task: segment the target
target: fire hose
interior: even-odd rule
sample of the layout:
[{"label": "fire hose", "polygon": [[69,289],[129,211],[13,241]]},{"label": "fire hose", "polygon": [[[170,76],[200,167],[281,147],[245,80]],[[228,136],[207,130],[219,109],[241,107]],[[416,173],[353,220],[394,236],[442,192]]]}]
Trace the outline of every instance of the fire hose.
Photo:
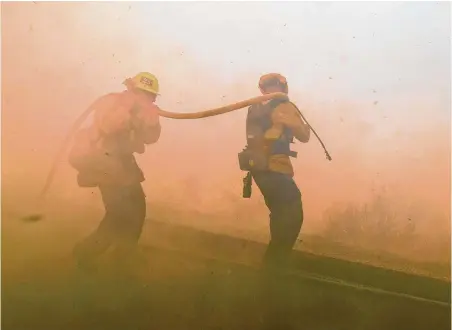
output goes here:
[{"label": "fire hose", "polygon": [[[261,103],[272,99],[283,98],[287,98],[287,95],[283,93],[273,93],[259,96],[221,107],[198,112],[188,113],[178,113],[161,110],[158,111],[159,116],[172,119],[200,119],[220,115],[241,109],[252,105]],[[52,163],[52,166],[46,178],[44,187],[39,196],[39,200],[42,201],[45,197],[52,183],[58,167],[58,165],[62,163],[62,159],[70,142],[81,126],[88,117],[95,109],[90,107],[78,117],[71,127],[56,155]],[[301,112],[301,111],[297,109],[300,115],[304,121],[310,128],[319,141],[325,152],[327,159],[331,161],[331,157],[322,141],[316,132],[308,122]],[[35,214],[35,215],[24,217],[28,220],[34,221],[38,220],[43,216]]]}]

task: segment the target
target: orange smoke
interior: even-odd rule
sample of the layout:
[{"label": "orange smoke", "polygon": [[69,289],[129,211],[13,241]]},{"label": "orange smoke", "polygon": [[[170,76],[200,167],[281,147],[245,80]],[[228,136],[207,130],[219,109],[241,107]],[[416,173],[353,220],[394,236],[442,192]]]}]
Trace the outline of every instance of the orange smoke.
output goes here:
[{"label": "orange smoke", "polygon": [[[2,3],[2,177],[6,207],[17,207],[34,196],[42,186],[52,159],[72,122],[99,95],[121,89],[123,79],[139,71],[152,71],[160,78],[163,95],[158,102],[161,107],[173,111],[197,111],[229,103],[257,95],[256,83],[260,73],[238,74],[234,83],[225,82],[180,46],[151,35],[148,40],[141,40],[131,32],[125,4],[117,4],[108,16],[107,4],[75,3]],[[449,236],[450,202],[450,124],[425,120],[423,126],[381,137],[377,136],[378,127],[366,115],[378,110],[378,105],[359,104],[349,100],[330,101],[291,90],[292,98],[298,103],[329,149],[333,158],[332,162],[327,161],[320,146],[313,136],[308,145],[297,144],[294,148],[299,152],[299,158],[294,161],[296,176],[304,197],[305,219],[304,231],[320,233],[328,227],[323,216],[326,210],[337,203],[359,205],[371,201],[382,188],[391,206],[398,214],[397,221],[414,220],[419,233],[430,241]],[[162,203],[175,209],[225,215],[230,227],[266,230],[266,210],[256,187],[251,201],[241,199],[241,180],[244,174],[238,169],[237,154],[244,145],[245,111],[196,121],[162,120],[162,140],[137,159],[146,174],[145,188],[150,204]],[[99,203],[90,192],[76,187],[74,171],[66,164],[62,164],[52,190],[52,198],[89,205]],[[105,21],[88,21],[90,10],[97,10]],[[429,104],[416,104],[411,111],[425,111]],[[248,221],[252,214],[261,216],[256,220]],[[432,113],[443,109],[429,108]],[[249,206],[248,214],[242,211]]]}]

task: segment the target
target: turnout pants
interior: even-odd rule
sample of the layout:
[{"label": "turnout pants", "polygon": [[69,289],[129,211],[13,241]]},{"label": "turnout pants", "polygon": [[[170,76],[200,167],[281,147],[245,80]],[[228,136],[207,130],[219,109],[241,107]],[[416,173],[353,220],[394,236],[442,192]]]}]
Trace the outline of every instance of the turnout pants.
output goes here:
[{"label": "turnout pants", "polygon": [[267,206],[270,212],[270,230],[271,238],[264,257],[263,263],[264,269],[262,281],[263,324],[265,330],[290,330],[294,329],[292,325],[292,318],[286,314],[292,309],[290,294],[290,287],[284,278],[284,274],[277,271],[287,266],[291,252],[300,232],[303,221],[303,210],[300,192],[292,177],[281,173],[273,172],[253,172],[253,178],[264,197]]},{"label": "turnout pants", "polygon": [[264,197],[267,206],[270,212],[270,230],[271,238],[264,257],[264,266],[275,266],[278,268],[285,265],[288,261],[291,252],[300,232],[303,221],[303,210],[300,191],[292,177],[288,175],[276,172],[267,171],[265,172],[258,172],[252,173],[253,178]]},{"label": "turnout pants", "polygon": [[145,195],[140,182],[129,186],[99,186],[105,210],[105,214],[103,219],[96,230],[89,236],[75,247],[74,253],[80,262],[92,262],[108,249],[111,247],[115,248],[116,257],[122,261],[128,259],[135,248],[140,237],[144,223],[146,211]]}]

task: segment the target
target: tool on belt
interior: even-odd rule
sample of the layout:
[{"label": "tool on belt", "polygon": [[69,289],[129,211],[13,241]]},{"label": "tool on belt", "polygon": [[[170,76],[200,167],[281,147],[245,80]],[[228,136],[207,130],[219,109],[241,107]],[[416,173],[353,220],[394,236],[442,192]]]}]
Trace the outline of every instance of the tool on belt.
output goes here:
[{"label": "tool on belt", "polygon": [[[251,194],[251,190],[252,178],[251,171],[267,171],[269,168],[269,160],[272,155],[286,155],[290,157],[297,158],[297,152],[290,150],[290,144],[294,143],[294,138],[290,129],[284,128],[281,135],[276,139],[267,139],[265,136],[266,132],[274,126],[271,117],[272,113],[278,105],[284,102],[291,102],[287,98],[276,99],[272,100],[266,104],[253,105],[249,108],[246,126],[247,145],[238,155],[239,168],[243,171],[247,171],[248,173],[243,180],[243,198],[250,198]],[[315,131],[305,118],[299,109],[292,103],[296,108],[301,117],[312,131],[320,142],[325,152],[327,158],[330,162],[332,159],[321,140]]]},{"label": "tool on belt", "polygon": [[250,198],[252,193],[252,182],[253,180],[251,172],[248,172],[246,176],[243,179],[243,195],[242,193],[243,198]]}]

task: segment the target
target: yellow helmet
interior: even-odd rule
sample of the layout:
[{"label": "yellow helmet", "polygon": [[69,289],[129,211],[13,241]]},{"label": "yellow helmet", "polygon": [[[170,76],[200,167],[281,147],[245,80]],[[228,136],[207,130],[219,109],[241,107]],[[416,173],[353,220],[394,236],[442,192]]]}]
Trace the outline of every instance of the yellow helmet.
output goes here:
[{"label": "yellow helmet", "polygon": [[149,92],[155,94],[159,94],[159,84],[158,80],[153,74],[146,72],[141,72],[136,75],[132,78],[132,82],[134,87],[144,91]]}]

